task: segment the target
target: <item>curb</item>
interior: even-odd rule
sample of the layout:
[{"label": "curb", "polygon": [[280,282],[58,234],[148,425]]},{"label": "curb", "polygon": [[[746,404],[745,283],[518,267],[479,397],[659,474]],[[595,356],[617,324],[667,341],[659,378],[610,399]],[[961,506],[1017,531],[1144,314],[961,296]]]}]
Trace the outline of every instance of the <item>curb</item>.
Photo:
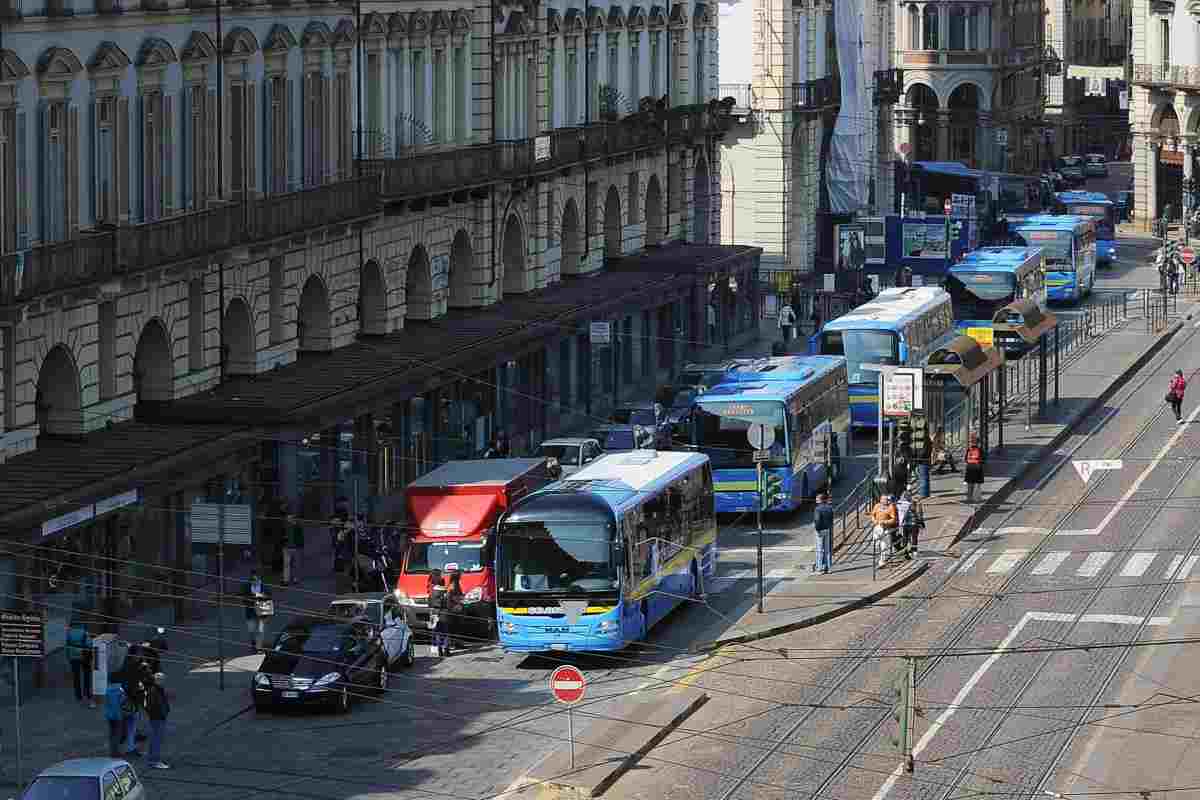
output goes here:
[{"label": "curb", "polygon": [[688,648],[690,653],[711,652],[725,646],[750,643],[801,629],[818,625],[873,604],[906,587],[927,572],[931,565],[931,561],[923,561],[901,578],[890,584],[884,586],[870,595],[863,596],[835,609],[802,619],[780,624],[749,633],[723,637]]},{"label": "curb", "polygon": [[[1184,326],[1184,320],[1177,320],[1173,325],[1139,355],[1108,387],[1085,406],[1047,443],[1041,449],[1042,454],[1057,449],[1072,435],[1077,424],[1095,413],[1103,403],[1119,390],[1156,355],[1163,349]],[[992,513],[999,504],[1005,502],[1019,484],[1042,462],[1038,460],[1029,460],[984,502],[975,508],[952,540],[947,544],[947,548],[957,545],[967,535],[977,528],[977,518],[984,514]]]}]

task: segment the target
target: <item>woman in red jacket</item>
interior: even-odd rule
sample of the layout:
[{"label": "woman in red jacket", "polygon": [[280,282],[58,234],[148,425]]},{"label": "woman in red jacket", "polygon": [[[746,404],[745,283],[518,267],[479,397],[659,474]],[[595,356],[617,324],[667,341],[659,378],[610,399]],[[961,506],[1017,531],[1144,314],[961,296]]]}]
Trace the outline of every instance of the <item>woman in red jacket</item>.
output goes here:
[{"label": "woman in red jacket", "polygon": [[1182,370],[1177,370],[1171,380],[1167,396],[1168,401],[1172,408],[1176,417],[1177,424],[1183,424],[1181,412],[1183,402],[1187,386],[1187,382],[1183,375]]}]

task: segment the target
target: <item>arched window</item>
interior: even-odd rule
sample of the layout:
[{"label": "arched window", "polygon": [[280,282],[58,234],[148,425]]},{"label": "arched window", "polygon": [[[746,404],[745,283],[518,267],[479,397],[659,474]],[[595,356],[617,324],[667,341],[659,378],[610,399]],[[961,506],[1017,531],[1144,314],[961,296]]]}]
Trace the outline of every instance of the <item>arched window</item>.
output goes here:
[{"label": "arched window", "polygon": [[917,6],[914,4],[908,7],[909,47],[912,50],[921,50],[920,21],[920,12]]},{"label": "arched window", "polygon": [[923,16],[923,49],[928,50],[935,50],[939,49],[938,15],[938,6],[934,4],[929,4],[924,7]]},{"label": "arched window", "polygon": [[966,49],[966,18],[965,9],[961,6],[954,6],[950,8],[949,23],[949,36],[948,49],[953,50],[962,50]]}]

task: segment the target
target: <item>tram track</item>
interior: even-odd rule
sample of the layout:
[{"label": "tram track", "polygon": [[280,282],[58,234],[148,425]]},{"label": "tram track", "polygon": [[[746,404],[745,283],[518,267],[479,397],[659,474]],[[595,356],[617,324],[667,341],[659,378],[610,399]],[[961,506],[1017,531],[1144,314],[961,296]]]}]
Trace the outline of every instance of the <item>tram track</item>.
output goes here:
[{"label": "tram track", "polygon": [[[946,642],[935,653],[922,657],[922,666],[917,675],[918,684],[930,677],[952,652],[976,627],[1014,585],[1025,578],[1020,570],[1005,578],[998,588],[988,593],[984,602],[957,622],[953,627]],[[913,603],[875,629],[884,633],[860,658],[851,661],[824,693],[816,705],[822,705],[841,692],[861,669],[875,660],[883,649],[893,653],[897,648],[891,644],[907,633],[909,623],[924,605]],[[872,722],[858,718],[866,728],[811,791],[811,797],[822,797],[864,751],[890,717],[890,710],[882,713]],[[730,800],[808,723],[820,712],[820,708],[809,708],[788,725],[783,735],[766,748],[718,799]],[[1166,353],[1157,355],[1147,366],[1145,375],[1123,386],[1117,391],[1122,403],[1143,390],[1156,375],[1156,365],[1161,365],[1189,346],[1198,331],[1192,330]],[[1089,503],[1113,478],[1103,474],[1100,479],[1091,484],[1029,552],[1029,560],[1046,549],[1066,519]],[[1122,445],[1120,455],[1124,456],[1140,445],[1168,411],[1161,405]],[[1097,433],[1091,432],[1079,441],[1062,460],[1053,464],[1034,490],[1038,491]],[[939,582],[929,595],[935,598],[957,578],[952,570]],[[1017,508],[1005,515],[1005,522],[1011,521],[1022,509]],[[1190,380],[1200,374],[1200,368],[1191,372]],[[1200,536],[1192,547],[1200,551]],[[1109,581],[1115,566],[1106,573]]]}]

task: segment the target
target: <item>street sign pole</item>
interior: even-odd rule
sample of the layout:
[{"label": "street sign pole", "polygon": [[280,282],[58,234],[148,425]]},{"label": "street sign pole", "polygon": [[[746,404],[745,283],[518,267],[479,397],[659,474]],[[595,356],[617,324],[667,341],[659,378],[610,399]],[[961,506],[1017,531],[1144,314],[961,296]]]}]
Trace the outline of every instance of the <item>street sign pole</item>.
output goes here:
[{"label": "street sign pole", "polygon": [[21,705],[20,691],[19,658],[14,655],[13,660],[14,688],[15,743],[15,779],[18,793],[22,787],[21,777],[22,773],[22,766],[21,762],[22,746]]},{"label": "street sign pole", "polygon": [[775,430],[766,424],[759,423],[750,425],[747,431],[748,442],[756,450],[754,455],[757,483],[756,522],[758,535],[757,556],[758,586],[758,613],[764,613],[763,539],[763,514],[766,503],[766,492],[764,462],[770,456],[769,449],[775,444]]},{"label": "street sign pole", "polygon": [[757,569],[758,591],[758,614],[764,613],[764,587],[763,564],[763,540],[764,536],[763,525],[763,508],[765,500],[765,494],[763,462],[759,461],[756,465],[756,470],[758,494],[757,511]]},{"label": "street sign pole", "polygon": [[568,735],[570,746],[571,769],[575,769],[575,748],[572,706],[584,698],[586,687],[586,678],[580,669],[570,665],[564,665],[555,669],[551,675],[550,686],[552,695],[556,701],[567,706]]}]

